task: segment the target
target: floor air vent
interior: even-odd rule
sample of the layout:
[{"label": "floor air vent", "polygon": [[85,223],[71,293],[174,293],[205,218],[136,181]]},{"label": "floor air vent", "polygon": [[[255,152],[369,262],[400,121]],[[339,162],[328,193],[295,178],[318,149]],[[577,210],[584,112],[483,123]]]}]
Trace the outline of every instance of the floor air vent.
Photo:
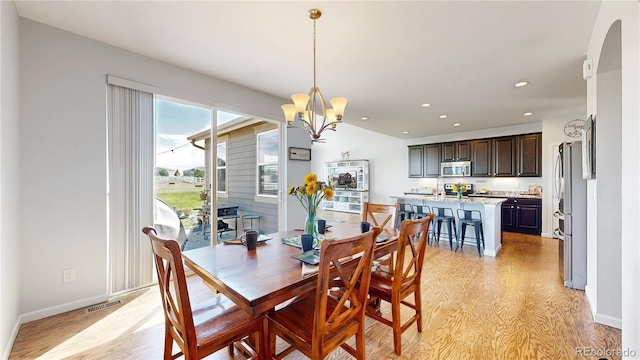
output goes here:
[{"label": "floor air vent", "polygon": [[92,306],[86,309],[86,313],[91,313],[106,309],[107,309],[114,306],[122,304],[121,300],[115,300],[110,302],[109,302]]}]

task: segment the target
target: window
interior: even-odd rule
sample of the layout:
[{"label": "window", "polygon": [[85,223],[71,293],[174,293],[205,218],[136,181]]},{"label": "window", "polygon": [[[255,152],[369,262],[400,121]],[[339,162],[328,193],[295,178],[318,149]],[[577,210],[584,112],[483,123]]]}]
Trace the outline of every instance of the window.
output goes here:
[{"label": "window", "polygon": [[258,195],[269,196],[278,196],[278,190],[278,133],[277,129],[257,133],[257,154],[258,176]]},{"label": "window", "polygon": [[217,193],[227,193],[227,175],[227,141],[220,139],[217,145]]}]

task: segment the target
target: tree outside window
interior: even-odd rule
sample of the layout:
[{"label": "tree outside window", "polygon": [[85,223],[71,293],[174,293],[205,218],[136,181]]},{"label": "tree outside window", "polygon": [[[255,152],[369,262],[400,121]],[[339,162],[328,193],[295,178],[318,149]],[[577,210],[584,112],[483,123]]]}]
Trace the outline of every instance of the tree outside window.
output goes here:
[{"label": "tree outside window", "polygon": [[258,195],[274,196],[278,196],[278,146],[278,133],[277,129],[266,131],[265,132],[257,133],[257,146],[258,180]]}]

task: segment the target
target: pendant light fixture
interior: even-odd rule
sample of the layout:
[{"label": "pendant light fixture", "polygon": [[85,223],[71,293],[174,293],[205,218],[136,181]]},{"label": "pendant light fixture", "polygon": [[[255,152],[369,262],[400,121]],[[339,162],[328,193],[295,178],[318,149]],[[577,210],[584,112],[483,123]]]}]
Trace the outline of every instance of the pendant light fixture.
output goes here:
[{"label": "pendant light fixture", "polygon": [[316,20],[320,18],[322,14],[319,9],[310,9],[307,14],[310,19],[313,20],[313,86],[308,94],[292,94],[293,104],[285,104],[281,106],[283,110],[287,123],[292,127],[297,127],[292,124],[296,119],[301,120],[312,141],[316,141],[321,140],[321,134],[324,130],[329,129],[335,131],[336,124],[341,122],[348,99],[341,97],[334,98],[330,100],[332,108],[328,110],[323,96],[316,84]]}]

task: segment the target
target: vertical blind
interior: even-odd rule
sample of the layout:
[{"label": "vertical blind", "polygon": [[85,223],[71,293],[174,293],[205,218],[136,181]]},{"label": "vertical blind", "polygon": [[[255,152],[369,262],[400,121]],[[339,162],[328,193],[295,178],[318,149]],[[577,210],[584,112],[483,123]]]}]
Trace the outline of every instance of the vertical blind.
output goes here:
[{"label": "vertical blind", "polygon": [[111,294],[148,285],[153,281],[153,272],[152,251],[149,241],[141,231],[142,227],[153,224],[153,109],[153,94],[109,84],[107,94],[108,138],[108,236],[109,290]]}]

